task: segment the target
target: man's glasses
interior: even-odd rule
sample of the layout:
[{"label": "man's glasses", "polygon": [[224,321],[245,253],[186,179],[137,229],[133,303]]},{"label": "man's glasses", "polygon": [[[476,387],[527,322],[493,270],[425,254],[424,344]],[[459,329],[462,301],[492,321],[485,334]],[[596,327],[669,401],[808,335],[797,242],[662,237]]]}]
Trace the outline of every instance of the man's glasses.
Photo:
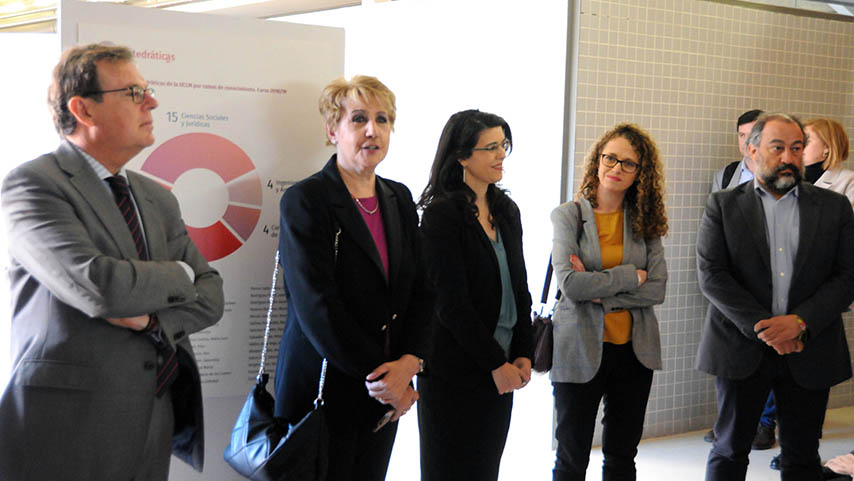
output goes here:
[{"label": "man's glasses", "polygon": [[473,148],[472,151],[486,151],[491,153],[496,152],[498,148],[502,148],[505,154],[506,155],[510,155],[512,148],[511,142],[507,139],[504,139],[501,143],[497,143],[491,144],[486,147],[478,148]]},{"label": "man's glasses", "polygon": [[93,91],[83,95],[84,97],[88,97],[94,95],[117,92],[130,91],[130,95],[135,104],[142,104],[145,100],[146,96],[154,98],[155,89],[148,87],[144,88],[139,86],[134,85],[129,87],[109,90]]},{"label": "man's glasses", "polygon": [[637,171],[639,167],[639,164],[633,161],[629,160],[621,160],[616,157],[612,155],[602,153],[600,156],[602,164],[609,168],[613,168],[615,166],[619,163],[621,166],[621,170],[626,173],[633,173]]}]

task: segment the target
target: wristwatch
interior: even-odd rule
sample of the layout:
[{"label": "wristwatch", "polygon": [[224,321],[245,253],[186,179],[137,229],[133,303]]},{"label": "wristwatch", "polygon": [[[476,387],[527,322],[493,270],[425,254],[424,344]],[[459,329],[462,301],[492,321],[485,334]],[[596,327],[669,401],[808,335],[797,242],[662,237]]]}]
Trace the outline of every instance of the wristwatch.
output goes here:
[{"label": "wristwatch", "polygon": [[801,330],[797,338],[800,341],[805,344],[809,338],[809,332],[805,322],[803,320],[799,315],[796,315],[796,319],[798,323]]}]

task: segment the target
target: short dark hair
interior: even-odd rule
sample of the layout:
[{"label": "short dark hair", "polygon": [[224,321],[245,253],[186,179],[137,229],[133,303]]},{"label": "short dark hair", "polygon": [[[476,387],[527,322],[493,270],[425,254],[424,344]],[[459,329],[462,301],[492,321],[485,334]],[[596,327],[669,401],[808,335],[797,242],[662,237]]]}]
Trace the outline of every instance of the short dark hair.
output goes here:
[{"label": "short dark hair", "polygon": [[738,117],[737,122],[736,131],[741,126],[748,123],[754,122],[760,115],[764,113],[761,109],[755,109],[751,110],[745,112]]},{"label": "short dark hair", "polygon": [[48,93],[48,103],[51,110],[55,127],[61,136],[71,134],[76,130],[77,122],[74,116],[68,109],[68,101],[74,96],[87,96],[98,102],[102,102],[102,94],[91,94],[101,89],[97,73],[97,62],[101,61],[118,62],[131,62],[133,58],[133,53],[128,47],[99,43],[71,47],[64,52],[54,69]]}]

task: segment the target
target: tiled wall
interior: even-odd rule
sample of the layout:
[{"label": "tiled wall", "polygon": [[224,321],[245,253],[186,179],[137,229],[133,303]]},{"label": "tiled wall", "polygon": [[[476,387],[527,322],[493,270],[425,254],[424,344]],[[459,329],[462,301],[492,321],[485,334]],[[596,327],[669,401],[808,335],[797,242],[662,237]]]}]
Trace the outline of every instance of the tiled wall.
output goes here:
[{"label": "tiled wall", "polygon": [[[656,139],[664,158],[670,232],[664,243],[670,277],[665,304],[658,308],[665,369],[656,373],[647,413],[645,437],[657,436],[706,428],[714,422],[716,406],[713,379],[693,367],[707,304],[697,287],[695,251],[697,230],[714,171],[740,156],[736,146],[735,121],[742,112],[753,108],[791,112],[802,117],[829,116],[842,122],[854,135],[854,22],[804,16],[796,12],[746,7],[744,3],[695,0],[581,0],[579,41],[574,183],[577,189],[581,174],[580,167],[587,150],[603,131],[621,121],[633,121],[647,128]],[[850,381],[831,390],[832,407],[854,404],[854,390]],[[854,315],[845,316],[850,343],[854,338]]]}]

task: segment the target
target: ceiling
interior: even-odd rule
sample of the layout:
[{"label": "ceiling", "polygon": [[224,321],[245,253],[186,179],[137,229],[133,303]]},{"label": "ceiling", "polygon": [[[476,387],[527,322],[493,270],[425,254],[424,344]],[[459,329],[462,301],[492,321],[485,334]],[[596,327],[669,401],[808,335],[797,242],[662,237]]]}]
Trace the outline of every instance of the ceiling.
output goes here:
[{"label": "ceiling", "polygon": [[[256,18],[267,18],[330,9],[367,3],[360,0],[154,0],[88,0],[92,1],[107,1],[114,3],[150,8],[160,8],[176,10],[202,12]],[[56,32],[57,0],[0,0],[0,32]],[[387,0],[373,0],[372,3]]]},{"label": "ceiling", "polygon": [[[115,3],[140,7],[209,13],[262,19],[338,8],[369,3],[376,3],[393,0],[82,0],[86,1]],[[0,32],[56,32],[57,0],[0,0]],[[854,0],[746,0],[755,3],[828,13],[850,17],[854,8]]]}]

